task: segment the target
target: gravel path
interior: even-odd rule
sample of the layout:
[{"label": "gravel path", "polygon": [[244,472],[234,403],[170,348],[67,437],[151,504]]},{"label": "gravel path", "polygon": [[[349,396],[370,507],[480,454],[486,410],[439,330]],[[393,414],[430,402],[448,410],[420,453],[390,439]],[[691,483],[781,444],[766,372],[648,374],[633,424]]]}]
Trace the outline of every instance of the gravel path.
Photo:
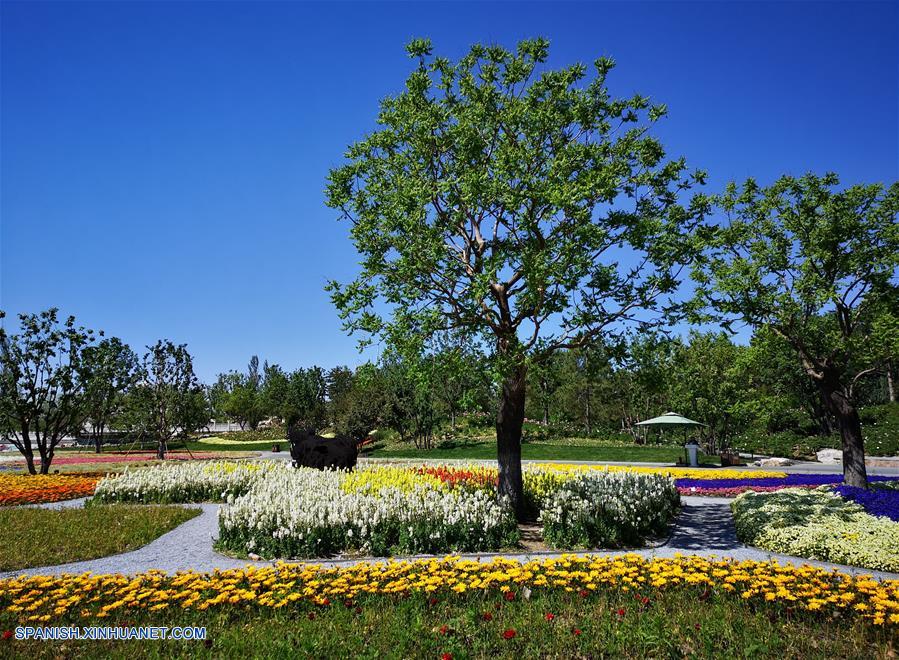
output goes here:
[{"label": "gravel path", "polygon": [[[44,575],[91,572],[96,574],[111,573],[133,574],[153,569],[169,572],[188,570],[203,572],[244,567],[248,565],[265,566],[275,563],[270,561],[255,561],[229,558],[214,551],[211,545],[218,535],[218,504],[185,505],[202,508],[201,514],[135,551],[93,560],[0,573],[0,578],[22,575]],[[610,550],[600,550],[575,554],[605,556],[636,554],[646,557],[672,557],[678,554],[724,557],[736,560],[777,561],[783,564],[807,564],[852,574],[869,574],[878,579],[899,579],[899,574],[876,571],[776,554],[743,545],[737,539],[729,506],[731,501],[725,498],[695,497],[682,497],[683,506],[669,540],[659,547],[626,552]],[[570,553],[550,552],[525,553],[483,553],[462,556],[487,561],[497,555],[520,560],[543,559]],[[372,559],[334,559],[314,563],[329,566],[347,565]],[[54,509],[82,506],[83,499],[39,505]],[[390,558],[376,558],[385,561]]]}]

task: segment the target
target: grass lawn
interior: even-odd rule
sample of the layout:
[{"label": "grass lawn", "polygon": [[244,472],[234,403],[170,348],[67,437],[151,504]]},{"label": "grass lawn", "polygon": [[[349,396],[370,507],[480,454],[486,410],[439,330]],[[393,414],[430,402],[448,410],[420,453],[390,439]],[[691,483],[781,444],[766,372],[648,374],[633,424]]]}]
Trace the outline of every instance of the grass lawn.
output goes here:
[{"label": "grass lawn", "polygon": [[174,506],[97,505],[85,508],[55,510],[39,508],[0,508],[0,570],[12,570],[92,559],[137,549],[199,514],[200,510]]},{"label": "grass lawn", "polygon": [[[255,610],[251,605],[216,611],[178,610],[110,616],[97,625],[206,626],[206,641],[20,641],[0,639],[0,655],[7,657],[40,658],[146,657],[361,658],[430,658],[434,659],[489,658],[691,657],[700,658],[861,658],[890,657],[899,643],[899,628],[874,626],[851,617],[834,622],[831,616],[743,601],[738,594],[687,595],[681,590],[652,592],[653,597],[643,603],[632,592],[604,591],[585,599],[573,593],[535,591],[529,600],[506,601],[498,594],[442,595],[431,602],[424,594],[391,597],[367,596],[356,601],[320,607],[300,601],[273,612]],[[10,614],[1,613],[0,630],[12,630],[17,624]],[[67,625],[61,619],[45,625]]]},{"label": "grass lawn", "polygon": [[[550,444],[551,443],[523,443],[522,448],[522,458],[526,460],[659,462],[674,464],[679,457],[683,457],[683,448],[674,446],[627,446]],[[430,450],[418,450],[414,448],[398,448],[394,446],[374,449],[361,455],[372,457],[396,458],[453,459],[496,459],[496,442],[460,442],[454,446],[447,448],[437,448]],[[701,455],[700,462],[720,465],[720,457]]]}]

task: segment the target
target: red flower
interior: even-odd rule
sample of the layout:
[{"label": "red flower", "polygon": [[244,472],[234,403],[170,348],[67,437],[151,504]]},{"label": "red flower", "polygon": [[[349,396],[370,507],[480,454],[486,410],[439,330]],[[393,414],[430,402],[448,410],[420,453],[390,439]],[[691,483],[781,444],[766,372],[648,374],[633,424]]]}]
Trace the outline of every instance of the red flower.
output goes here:
[{"label": "red flower", "polygon": [[328,606],[330,605],[330,601],[328,598],[324,598],[322,602],[321,603],[322,606]]},{"label": "red flower", "polygon": [[482,619],[485,621],[492,621],[493,617],[493,616],[490,612],[486,612],[482,615]]},{"label": "red flower", "polygon": [[589,592],[585,589],[581,589],[578,593],[582,598],[586,598],[589,594]]},{"label": "red flower", "polygon": [[9,630],[5,630],[2,634],[3,640],[7,640],[13,637],[13,632]]},{"label": "red flower", "polygon": [[314,620],[315,618],[315,613],[313,612],[309,612],[308,615],[307,614],[309,620]]},{"label": "red flower", "polygon": [[620,618],[621,617],[625,616],[625,610],[624,608],[620,608],[617,610],[617,614]]},{"label": "red flower", "polygon": [[438,599],[435,597],[431,597],[428,602],[429,602],[429,605],[433,606],[437,604],[438,603]]},{"label": "red flower", "polygon": [[449,633],[449,627],[445,624],[439,628],[439,633],[445,635]]},{"label": "red flower", "polygon": [[350,599],[346,600],[345,600],[344,604],[347,609],[349,609],[353,608],[353,604],[352,600],[348,600]]},{"label": "red flower", "polygon": [[582,631],[578,628],[574,628],[573,627],[572,632],[575,636],[578,636],[582,634]]},{"label": "red flower", "polygon": [[505,600],[510,602],[515,600],[515,596],[514,592],[510,591],[506,592],[505,591],[504,598]]},{"label": "red flower", "polygon": [[453,657],[452,654],[448,653],[443,653],[441,656],[441,660],[452,660]]},{"label": "red flower", "polygon": [[509,640],[515,637],[517,632],[513,629],[507,629],[502,633],[502,637],[507,640]]},{"label": "red flower", "polygon": [[555,616],[553,613],[549,612],[545,614],[545,619],[548,621],[553,621],[555,617]]},{"label": "red flower", "polygon": [[641,598],[641,604],[645,606],[649,604],[650,600],[648,597],[645,596]]},{"label": "red flower", "polygon": [[362,609],[362,608],[358,606],[355,608],[355,612],[357,615],[361,615],[363,610]]},{"label": "red flower", "polygon": [[696,630],[700,630],[701,627],[699,623],[695,623],[694,626],[694,627]]}]

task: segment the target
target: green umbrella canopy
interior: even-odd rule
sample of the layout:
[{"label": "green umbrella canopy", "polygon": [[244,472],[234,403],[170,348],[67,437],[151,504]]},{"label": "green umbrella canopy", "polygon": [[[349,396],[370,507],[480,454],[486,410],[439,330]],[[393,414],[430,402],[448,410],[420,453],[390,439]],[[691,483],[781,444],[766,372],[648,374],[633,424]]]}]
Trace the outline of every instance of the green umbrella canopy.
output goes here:
[{"label": "green umbrella canopy", "polygon": [[705,424],[695,421],[680,415],[673,412],[668,412],[663,415],[647,420],[639,422],[635,425],[640,426],[652,426],[675,427],[700,426],[706,426]]}]

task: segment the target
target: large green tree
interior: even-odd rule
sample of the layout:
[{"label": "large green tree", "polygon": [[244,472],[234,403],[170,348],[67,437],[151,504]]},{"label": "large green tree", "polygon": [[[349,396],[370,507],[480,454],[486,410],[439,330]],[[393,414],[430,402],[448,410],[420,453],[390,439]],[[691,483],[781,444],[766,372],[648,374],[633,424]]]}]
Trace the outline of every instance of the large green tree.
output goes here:
[{"label": "large green tree", "polygon": [[500,493],[508,497],[520,518],[524,513],[520,456],[528,364],[544,360],[556,350],[589,346],[628,321],[649,323],[661,299],[676,289],[694,214],[678,204],[678,194],[702,178],[702,173],[688,174],[683,160],[667,160],[663,145],[649,133],[651,125],[666,113],[665,105],[652,105],[647,97],[613,98],[605,82],[614,62],[600,57],[591,72],[581,63],[554,70],[547,68],[548,41],[539,39],[521,42],[513,52],[499,46],[474,46],[457,63],[433,55],[429,40],[413,40],[406,49],[417,63],[401,93],[383,100],[376,129],[346,152],[347,163],[330,171],[326,202],[352,223],[351,237],[362,258],[359,277],[344,286],[332,281],[328,287],[348,331],[381,338],[404,351],[420,350],[440,331],[476,333],[491,349],[491,369],[501,386],[496,421]]},{"label": "large green tree", "polygon": [[875,318],[886,296],[896,295],[890,285],[899,268],[899,185],[857,185],[841,189],[836,175],[808,175],[798,178],[786,175],[765,189],[750,179],[739,187],[733,183],[715,200],[726,217],[707,258],[696,269],[699,299],[723,319],[736,319],[757,328],[767,328],[789,344],[840,430],[845,482],[858,486],[867,486],[863,439],[857,407],[856,386],[860,379],[877,372],[879,365],[863,359],[869,352]]},{"label": "large green tree", "polygon": [[[48,473],[56,448],[65,435],[79,431],[87,414],[84,399],[85,372],[82,353],[93,341],[93,332],[77,325],[72,315],[60,324],[57,309],[53,308],[37,314],[19,314],[19,333],[11,334],[0,326],[0,436],[23,453],[29,474]],[[35,467],[34,447],[37,447],[41,467]],[[0,320],[6,316],[0,311]]]}]

